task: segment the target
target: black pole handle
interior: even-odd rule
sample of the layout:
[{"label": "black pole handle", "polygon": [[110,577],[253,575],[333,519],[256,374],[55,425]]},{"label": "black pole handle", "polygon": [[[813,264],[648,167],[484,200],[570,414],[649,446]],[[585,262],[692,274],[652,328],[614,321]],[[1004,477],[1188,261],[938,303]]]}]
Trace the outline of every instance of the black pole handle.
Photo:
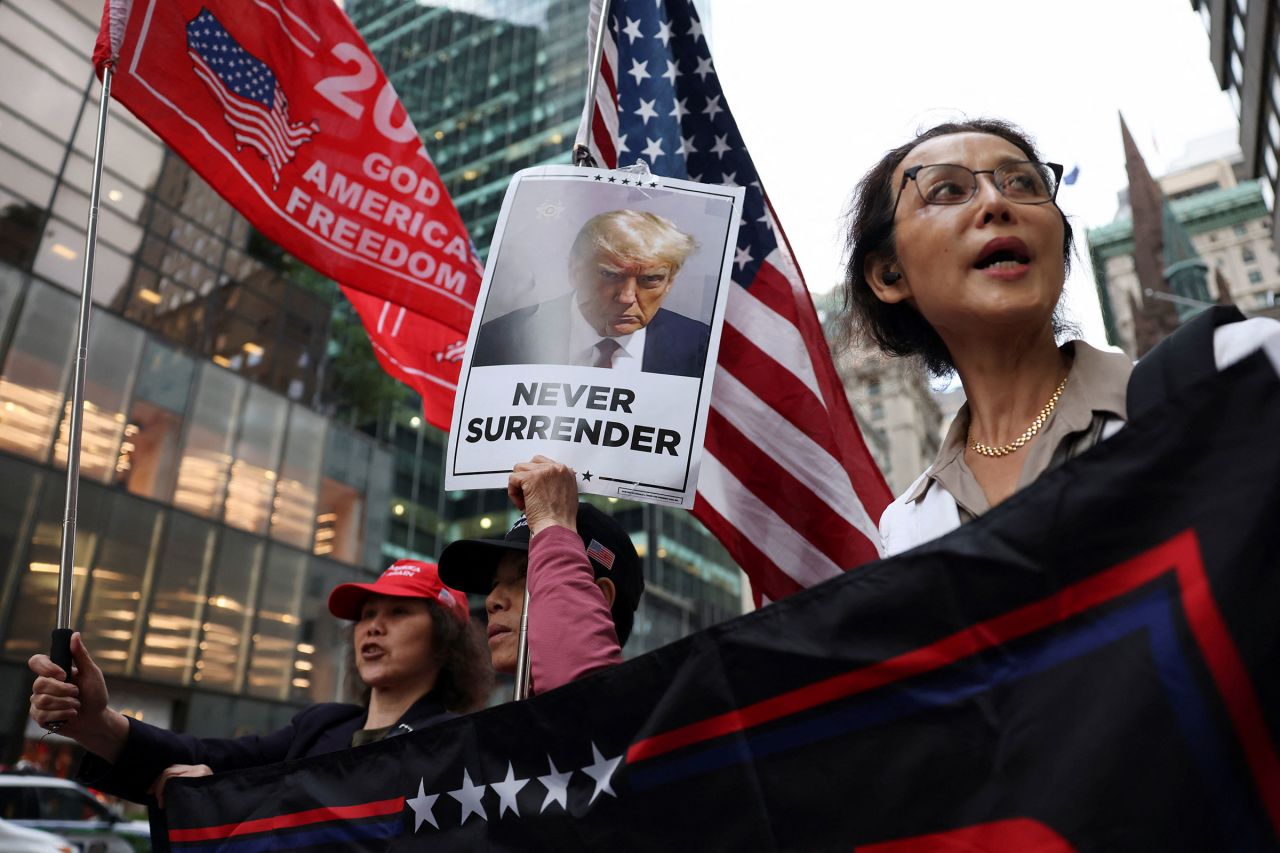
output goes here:
[{"label": "black pole handle", "polygon": [[55,628],[52,632],[52,638],[50,654],[50,658],[54,664],[60,667],[66,675],[66,681],[71,681],[72,665],[71,640],[73,633],[72,628]]}]

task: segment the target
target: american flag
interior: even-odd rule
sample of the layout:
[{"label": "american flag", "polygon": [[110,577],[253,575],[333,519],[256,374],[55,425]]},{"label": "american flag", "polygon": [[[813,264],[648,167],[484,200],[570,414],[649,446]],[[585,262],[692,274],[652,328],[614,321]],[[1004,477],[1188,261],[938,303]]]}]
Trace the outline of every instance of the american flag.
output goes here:
[{"label": "american flag", "polygon": [[[726,103],[699,20],[689,0],[613,0],[594,110],[583,116],[593,156],[601,166],[614,167],[645,159],[654,174],[747,188],[733,268],[734,287],[728,301],[694,514],[716,535],[748,575],[758,597],[775,600],[879,557],[878,517],[892,497],[857,428],[804,281]],[[601,0],[593,0],[589,41],[594,36]]]},{"label": "american flag", "polygon": [[593,538],[586,550],[587,556],[595,560],[607,570],[611,570],[615,560],[614,552]]},{"label": "american flag", "polygon": [[187,25],[188,54],[193,62],[195,74],[203,81],[220,105],[233,133],[238,146],[250,146],[267,162],[273,177],[273,187],[279,183],[280,170],[293,159],[296,149],[311,138],[319,129],[316,123],[291,122],[288,113],[288,102],[271,69],[240,46],[206,8]]}]

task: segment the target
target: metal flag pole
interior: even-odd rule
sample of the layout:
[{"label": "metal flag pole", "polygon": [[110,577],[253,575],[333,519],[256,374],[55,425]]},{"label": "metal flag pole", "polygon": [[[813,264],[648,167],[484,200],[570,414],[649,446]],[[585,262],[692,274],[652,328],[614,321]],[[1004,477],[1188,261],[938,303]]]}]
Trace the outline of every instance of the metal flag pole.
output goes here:
[{"label": "metal flag pole", "polygon": [[518,633],[518,646],[513,699],[518,701],[529,697],[530,683],[531,668],[528,641],[528,620],[530,601],[527,579],[526,579],[520,623]]},{"label": "metal flag pole", "polygon": [[[58,582],[56,620],[52,635],[50,659],[61,668],[70,681],[72,661],[70,645],[72,633],[71,620],[75,545],[84,397],[94,258],[96,242],[104,143],[112,76],[112,65],[108,63],[103,68],[89,208],[86,232],[86,243],[79,308],[79,320],[68,439],[66,496]],[[52,731],[58,726],[52,723],[49,727]]]},{"label": "metal flag pole", "polygon": [[604,43],[611,0],[601,0],[600,13],[592,47],[591,63],[588,69],[588,83],[583,115],[572,152],[574,166],[594,167],[597,165],[589,150],[589,140],[594,117],[596,96],[603,54]]},{"label": "metal flag pole", "polygon": [[[610,5],[610,0],[601,0],[600,14],[593,40],[591,62],[588,71],[588,83],[583,115],[572,152],[574,166],[596,167],[596,163],[590,152],[588,143],[595,106],[597,88]],[[526,581],[519,629],[515,681],[513,697],[516,701],[528,698],[531,682],[531,665],[528,644],[528,621],[530,598]]]}]

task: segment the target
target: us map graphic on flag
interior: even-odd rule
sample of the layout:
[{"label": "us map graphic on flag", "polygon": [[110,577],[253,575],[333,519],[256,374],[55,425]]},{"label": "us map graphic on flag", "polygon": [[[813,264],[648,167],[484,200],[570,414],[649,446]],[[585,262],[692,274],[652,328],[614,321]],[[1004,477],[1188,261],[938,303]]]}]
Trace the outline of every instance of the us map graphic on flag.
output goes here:
[{"label": "us map graphic on flag", "polygon": [[835,851],[866,853],[1128,853],[1280,850],[1280,527],[1280,345],[1259,353],[1137,417],[1113,438],[1044,476],[976,521],[911,552],[867,566],[561,688],[371,745],[282,765],[169,782],[166,839],[174,850],[256,853],[264,850]]},{"label": "us map graphic on flag", "polygon": [[188,50],[195,73],[219,103],[234,134],[237,144],[250,146],[269,164],[273,178],[273,188],[278,188],[281,168],[293,160],[296,149],[320,130],[315,120],[308,123],[290,121],[288,101],[276,76],[266,64],[245,51],[206,8],[187,26]]}]

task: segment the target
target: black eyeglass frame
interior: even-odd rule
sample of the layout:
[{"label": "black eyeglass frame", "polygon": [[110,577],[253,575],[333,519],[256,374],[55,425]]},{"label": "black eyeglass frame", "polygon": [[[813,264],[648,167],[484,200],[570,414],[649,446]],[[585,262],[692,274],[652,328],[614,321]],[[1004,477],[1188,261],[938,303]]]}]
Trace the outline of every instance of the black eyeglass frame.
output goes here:
[{"label": "black eyeglass frame", "polygon": [[[963,165],[946,163],[917,165],[905,169],[895,201],[892,217],[896,218],[896,211],[908,180],[915,181],[919,172],[924,169],[936,166],[946,166],[963,169],[973,175],[973,187],[969,196],[959,201],[943,202],[929,201],[920,190],[916,182],[917,191],[923,203],[927,205],[956,205],[969,203],[977,194],[979,184],[978,176],[982,174],[992,175],[994,185],[1000,194],[1011,202],[1019,204],[1036,205],[1056,202],[1057,193],[1061,185],[1064,167],[1059,163],[1021,160],[1004,163],[992,170],[973,170]],[[1018,166],[1024,164],[1048,167],[1055,177],[1052,193],[1048,199],[1037,201],[1024,201],[1009,197],[995,180],[995,173],[1011,166]]]}]

